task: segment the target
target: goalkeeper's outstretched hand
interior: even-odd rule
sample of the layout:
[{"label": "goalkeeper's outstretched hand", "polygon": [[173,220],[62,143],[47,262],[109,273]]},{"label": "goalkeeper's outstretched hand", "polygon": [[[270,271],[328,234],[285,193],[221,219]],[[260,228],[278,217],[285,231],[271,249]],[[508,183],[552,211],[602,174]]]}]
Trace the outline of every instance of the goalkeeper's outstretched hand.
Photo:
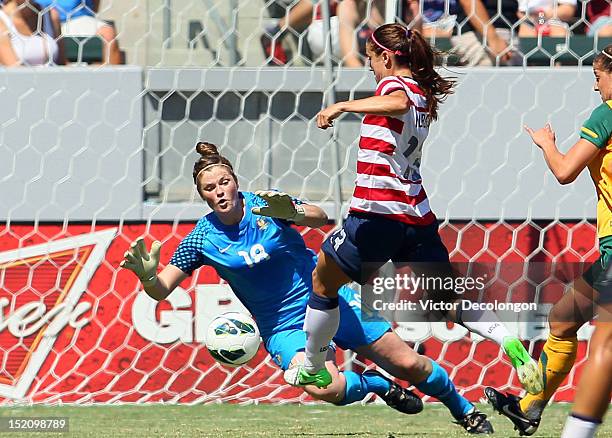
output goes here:
[{"label": "goalkeeper's outstretched hand", "polygon": [[135,273],[145,287],[155,284],[157,280],[157,270],[159,262],[161,242],[155,240],[152,244],[150,253],[148,252],[143,238],[139,238],[132,243],[128,251],[125,252],[124,259],[120,264],[121,267],[130,270]]},{"label": "goalkeeper's outstretched hand", "polygon": [[305,211],[303,207],[299,205],[295,205],[291,198],[291,196],[286,193],[275,191],[257,191],[255,194],[266,201],[268,205],[263,207],[253,207],[251,211],[255,214],[277,218],[297,222],[303,220],[305,216]]}]

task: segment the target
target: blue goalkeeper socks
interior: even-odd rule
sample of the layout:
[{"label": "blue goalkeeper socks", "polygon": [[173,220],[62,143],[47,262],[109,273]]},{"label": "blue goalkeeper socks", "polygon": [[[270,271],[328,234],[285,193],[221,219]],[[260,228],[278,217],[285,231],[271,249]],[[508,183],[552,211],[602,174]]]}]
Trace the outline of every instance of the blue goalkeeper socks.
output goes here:
[{"label": "blue goalkeeper socks", "polygon": [[[473,409],[473,405],[465,398],[459,395],[445,370],[432,360],[432,372],[426,380],[416,385],[415,386],[422,392],[438,399],[448,408],[455,419],[462,419],[467,413]],[[367,373],[361,374],[349,371],[343,371],[346,383],[345,398],[335,404],[340,405],[347,405],[364,399],[367,394],[371,392],[381,395],[386,394],[390,388],[391,382],[379,374],[375,373]]]},{"label": "blue goalkeeper socks", "polygon": [[340,405],[346,405],[358,401],[363,400],[368,393],[372,392],[378,395],[384,395],[390,388],[390,381],[378,374],[372,373],[367,373],[361,374],[350,371],[345,371],[341,373],[344,375],[346,383],[345,398],[335,404]]},{"label": "blue goalkeeper socks", "polygon": [[437,398],[448,408],[455,419],[462,419],[467,413],[473,409],[473,405],[466,399],[457,392],[446,371],[432,360],[432,372],[426,380],[415,385],[415,387],[425,394]]}]

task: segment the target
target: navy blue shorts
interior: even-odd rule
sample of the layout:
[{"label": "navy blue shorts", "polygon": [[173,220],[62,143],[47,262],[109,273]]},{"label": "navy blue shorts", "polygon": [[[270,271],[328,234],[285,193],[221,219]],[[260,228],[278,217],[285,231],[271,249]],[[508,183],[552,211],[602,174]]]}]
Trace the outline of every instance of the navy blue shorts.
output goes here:
[{"label": "navy blue shorts", "polygon": [[597,304],[604,305],[612,304],[612,240],[609,236],[600,240],[599,248],[600,256],[583,275],[585,281],[598,292]]},{"label": "navy blue shorts", "polygon": [[324,253],[332,258],[352,280],[363,285],[375,274],[380,267],[390,260],[396,264],[416,264],[420,267],[431,265],[438,275],[453,275],[448,252],[441,239],[438,232],[438,223],[435,221],[428,225],[422,226],[411,225],[381,216],[351,213],[344,223],[342,228],[337,230],[326,239],[321,248]]}]

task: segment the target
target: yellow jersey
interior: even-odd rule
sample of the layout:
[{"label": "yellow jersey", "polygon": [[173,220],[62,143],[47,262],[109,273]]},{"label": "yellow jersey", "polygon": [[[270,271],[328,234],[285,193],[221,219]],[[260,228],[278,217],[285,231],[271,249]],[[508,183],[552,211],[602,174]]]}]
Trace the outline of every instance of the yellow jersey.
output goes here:
[{"label": "yellow jersey", "polygon": [[581,128],[580,137],[590,142],[600,149],[599,154],[590,162],[588,166],[591,177],[595,185],[598,199],[597,204],[597,234],[599,239],[608,236],[612,236],[612,100],[608,100],[596,108],[588,119]]}]

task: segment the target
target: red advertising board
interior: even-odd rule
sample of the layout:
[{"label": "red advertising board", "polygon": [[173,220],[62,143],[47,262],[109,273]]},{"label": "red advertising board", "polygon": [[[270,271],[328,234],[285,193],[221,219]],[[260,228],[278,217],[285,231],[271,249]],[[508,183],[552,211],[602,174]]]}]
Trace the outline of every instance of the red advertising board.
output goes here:
[{"label": "red advertising board", "polygon": [[[217,365],[205,349],[203,336],[207,323],[215,315],[238,305],[212,268],[203,268],[182,284],[169,300],[153,305],[144,296],[135,277],[118,266],[131,241],[142,235],[163,241],[162,264],[167,263],[180,241],[193,227],[194,223],[125,225],[3,224],[0,228],[0,331],[0,400],[7,402],[22,400],[41,403],[132,402],[157,402],[199,403],[216,401],[245,402],[272,402],[304,399],[301,391],[283,384],[281,373],[269,359],[263,347],[248,365],[235,370]],[[588,223],[541,224],[453,223],[442,227],[441,232],[454,260],[509,258],[524,260],[526,256],[544,259],[558,256],[572,261],[596,258],[594,227]],[[422,341],[427,355],[437,360],[451,373],[456,385],[471,400],[481,399],[483,385],[518,389],[518,381],[497,346],[487,341],[474,342],[455,326],[433,328]],[[577,366],[557,395],[557,400],[571,400],[586,349],[586,342],[581,342]],[[302,230],[308,246],[317,251],[330,225],[323,230]],[[535,342],[533,354],[538,356],[541,342]],[[370,364],[357,358],[354,368]],[[341,364],[344,356],[339,351],[338,358]]]}]

